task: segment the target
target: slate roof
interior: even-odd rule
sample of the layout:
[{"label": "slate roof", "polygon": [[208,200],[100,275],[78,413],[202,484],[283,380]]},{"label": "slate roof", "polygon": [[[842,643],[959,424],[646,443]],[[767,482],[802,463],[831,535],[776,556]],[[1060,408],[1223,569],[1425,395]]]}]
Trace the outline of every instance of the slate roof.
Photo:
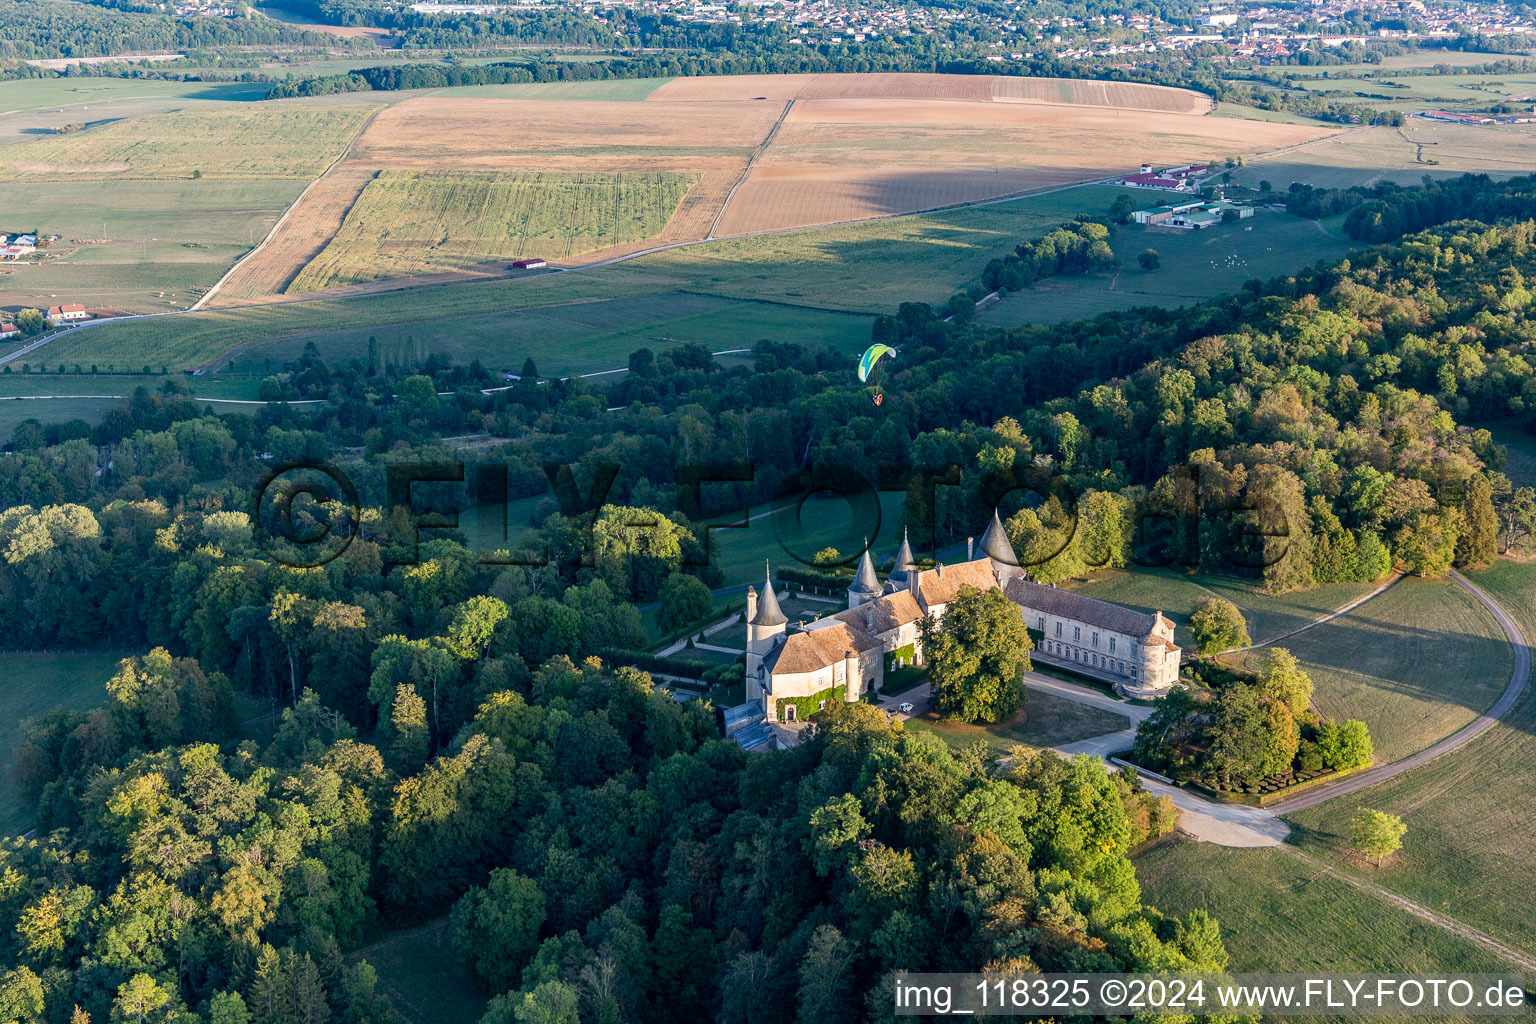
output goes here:
[{"label": "slate roof", "polygon": [[777,601],[771,577],[767,581],[762,595],[758,600],[755,614],[750,624],[758,626],[774,626],[786,624],[788,620],[781,610]]},{"label": "slate roof", "polygon": [[875,571],[868,549],[866,548],[860,562],[854,585],[851,589],[872,595],[880,593],[881,586]]},{"label": "slate roof", "polygon": [[861,630],[838,624],[789,635],[763,660],[770,674],[796,674],[814,672],[828,667],[843,659],[846,651],[852,651],[856,654],[880,648],[880,642]]},{"label": "slate roof", "polygon": [[1069,591],[1046,586],[1020,578],[1014,578],[1007,583],[1006,595],[1016,604],[1126,635],[1141,637],[1149,636],[1157,624],[1167,621],[1159,615],[1150,614]]},{"label": "slate roof", "polygon": [[994,514],[980,541],[979,552],[996,562],[1009,567],[1018,567],[1019,561],[1011,546],[997,512],[994,509]]}]

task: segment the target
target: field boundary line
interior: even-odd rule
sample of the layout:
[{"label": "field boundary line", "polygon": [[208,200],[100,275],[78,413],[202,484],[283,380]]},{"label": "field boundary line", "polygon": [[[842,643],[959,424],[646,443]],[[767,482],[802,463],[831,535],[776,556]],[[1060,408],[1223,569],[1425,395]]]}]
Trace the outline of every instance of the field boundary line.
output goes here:
[{"label": "field boundary line", "polygon": [[1283,853],[1380,900],[1462,938],[1482,946],[1527,971],[1536,972],[1536,958],[1448,915],[1440,914],[1404,897],[1349,873],[1340,871],[1291,845],[1283,844],[1278,847]]},{"label": "field boundary line", "polygon": [[310,181],[283,213],[264,237],[255,247],[238,260],[191,306],[185,311],[192,312],[201,310],[221,289],[234,274],[268,245],[312,190],[350,156],[356,143],[386,107],[381,107],[373,111],[354,134],[338,156],[317,177]]},{"label": "field boundary line", "polygon": [[795,98],[790,98],[779,116],[758,146],[748,158],[747,162],[737,180],[727,194],[703,240],[707,241],[715,238],[716,231],[738,189],[746,182],[758,158],[766,151],[787,118],[795,102]]},{"label": "field boundary line", "polygon": [[1244,647],[1237,647],[1221,652],[1222,655],[1239,653],[1259,649],[1289,638],[1314,627],[1330,622],[1347,614],[1383,593],[1403,579],[1405,574],[1395,572],[1391,574],[1387,580],[1370,592],[1339,607],[1334,610],[1295,629]]},{"label": "field boundary line", "polygon": [[1401,760],[1355,775],[1332,786],[1302,794],[1289,801],[1282,801],[1270,806],[1276,815],[1280,815],[1308,808],[1380,784],[1461,748],[1493,727],[1510,711],[1525,690],[1531,668],[1531,651],[1519,626],[1497,602],[1459,572],[1451,570],[1449,575],[1491,613],[1503,629],[1514,651],[1514,663],[1508,684],[1499,698],[1485,711],[1470,723],[1426,749]]},{"label": "field boundary line", "polygon": [[[558,273],[580,273],[603,268],[672,250],[719,242],[781,235],[854,225],[873,224],[1002,204],[1090,186],[1113,184],[1118,174],[1022,190],[995,197],[960,202],[924,209],[811,225],[795,226],[673,242],[571,268],[559,268]],[[339,296],[322,293],[297,295],[292,298],[245,304],[230,308],[250,309],[283,305],[338,301],[347,298],[452,285],[456,286],[512,280],[511,273],[451,282],[412,283],[411,277],[379,281],[380,287],[357,296]],[[46,336],[20,350],[0,357],[0,366],[38,349],[64,336],[107,323],[208,312],[203,306],[211,292],[188,309],[142,314],[133,314],[84,322]],[[1314,145],[1367,129],[1359,127],[1280,149],[1244,157],[1244,161],[1262,159]],[[236,346],[215,357],[208,365],[228,356],[242,346]],[[359,132],[359,137],[372,121],[381,111],[376,111]],[[295,328],[285,334],[302,334],[309,328]]]}]

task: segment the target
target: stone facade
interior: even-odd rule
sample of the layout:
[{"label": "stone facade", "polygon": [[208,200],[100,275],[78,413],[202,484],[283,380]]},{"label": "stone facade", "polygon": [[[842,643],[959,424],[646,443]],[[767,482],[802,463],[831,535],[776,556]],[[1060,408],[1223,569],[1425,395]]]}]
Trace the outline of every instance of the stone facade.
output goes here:
[{"label": "stone facade", "polygon": [[882,586],[866,550],[848,594],[848,609],[790,633],[769,576],[761,600],[752,588],[747,593],[746,704],[730,711],[731,721],[793,721],[813,696],[820,707],[835,696],[851,703],[883,685],[887,657],[902,657],[907,650],[920,665],[922,657],[919,624],[926,616],[938,621],[962,588],[1002,589],[1036,638],[1035,659],[1060,664],[1112,681],[1125,697],[1161,697],[1177,680],[1182,651],[1174,642],[1174,624],[1159,612],[1149,614],[1029,581],[1019,565],[996,514],[972,557],[958,564],[918,570],[905,537],[889,579]]}]

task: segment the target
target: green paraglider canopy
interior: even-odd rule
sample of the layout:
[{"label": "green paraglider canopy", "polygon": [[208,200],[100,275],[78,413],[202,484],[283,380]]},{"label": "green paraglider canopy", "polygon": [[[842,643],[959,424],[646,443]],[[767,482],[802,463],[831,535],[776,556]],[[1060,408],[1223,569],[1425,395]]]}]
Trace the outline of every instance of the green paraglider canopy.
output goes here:
[{"label": "green paraglider canopy", "polygon": [[890,346],[881,344],[876,344],[869,347],[863,354],[859,362],[858,375],[861,382],[867,381],[870,374],[878,361],[884,357],[896,354],[896,349]]}]

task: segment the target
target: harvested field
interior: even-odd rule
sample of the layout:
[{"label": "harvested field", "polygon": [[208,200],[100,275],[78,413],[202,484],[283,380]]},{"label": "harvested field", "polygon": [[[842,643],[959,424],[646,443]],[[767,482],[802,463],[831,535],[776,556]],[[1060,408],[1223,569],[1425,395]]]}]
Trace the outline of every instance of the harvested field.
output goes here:
[{"label": "harvested field", "polygon": [[1525,174],[1536,164],[1536,125],[1465,126],[1410,117],[1401,128],[1380,126],[1345,134],[1299,151],[1248,162],[1234,173],[1234,179],[1250,186],[1267,179],[1281,193],[1294,181],[1321,187],[1342,188],[1385,181],[1415,185],[1424,177],[1443,178],[1483,172],[1496,179]]},{"label": "harvested field", "polygon": [[678,169],[677,162],[702,159],[744,160],[765,136],[783,107],[706,101],[684,105],[611,101],[502,100],[437,95],[408,99],[381,113],[354,146],[354,159],[381,166],[559,171]]},{"label": "harvested field", "polygon": [[680,78],[669,81],[650,96],[651,102],[798,100],[827,99],[892,99],[1021,102],[1099,105],[1197,114],[1207,112],[1212,105],[1206,96],[1189,90],[1149,85],[1056,79],[908,73],[856,74],[749,75],[718,78]]},{"label": "harvested field", "polygon": [[946,100],[798,99],[776,137],[737,193],[716,232],[725,235],[838,222],[939,207],[1110,175],[1141,159],[1157,163],[1180,163],[1271,150],[1319,138],[1328,130],[1298,125],[1229,120],[1178,113],[1032,103],[965,103]]},{"label": "harvested field", "polygon": [[327,245],[340,229],[344,219],[373,175],[373,170],[357,165],[343,164],[315,183],[288,215],[281,230],[232,273],[209,304],[213,306],[237,305],[244,301],[279,295]]},{"label": "harvested field", "polygon": [[1093,105],[1202,115],[1212,110],[1212,102],[1205,95],[1189,90],[1130,83],[1092,81],[1088,80],[1000,77],[993,80],[994,84],[992,98],[1001,102],[1061,103],[1075,105]]},{"label": "harvested field", "polygon": [[[337,235],[363,173],[441,173],[687,175],[694,183],[669,219],[639,218],[617,233],[575,231],[569,245],[537,232],[541,255],[578,267],[669,243],[833,224],[992,199],[1115,174],[1144,159],[1172,163],[1247,155],[1324,137],[1329,128],[1205,117],[1210,102],[1187,90],[1126,84],[913,74],[698,77],[576,91],[577,82],[451,90],[405,99],[379,113],[360,134],[343,162],[281,227],[269,245],[222,289],[215,304],[236,304],[262,296],[307,294],[317,289],[377,290],[402,275],[501,274],[494,261],[529,254],[513,237],[495,242],[449,203],[450,189],[412,198],[412,213],[428,225],[400,235],[395,214],[353,218],[353,237],[337,238],[332,252],[322,235]],[[462,246],[449,240],[460,229],[481,241]],[[529,211],[532,219],[560,219],[560,210]],[[389,237],[363,237],[382,222]],[[325,251],[327,262],[301,272]]]},{"label": "harvested field", "polygon": [[334,107],[271,104],[184,111],[124,119],[64,135],[17,144],[0,151],[0,176],[73,180],[111,178],[315,178],[340,153],[367,118],[370,109],[360,106]]},{"label": "harvested field", "polygon": [[419,273],[433,273],[531,256],[563,260],[575,255],[647,239],[660,233],[697,180],[697,176],[663,172],[574,174],[425,172],[384,171],[367,184],[333,239],[290,286],[295,293]]}]

